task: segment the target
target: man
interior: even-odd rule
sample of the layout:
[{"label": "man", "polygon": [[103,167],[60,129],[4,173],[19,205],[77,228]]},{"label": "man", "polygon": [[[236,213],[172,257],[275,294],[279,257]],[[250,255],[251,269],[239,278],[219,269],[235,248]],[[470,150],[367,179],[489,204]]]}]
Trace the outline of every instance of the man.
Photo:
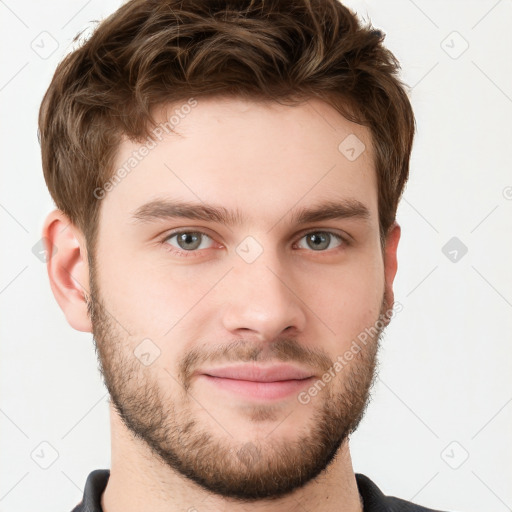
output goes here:
[{"label": "man", "polygon": [[400,228],[394,217],[407,178],[415,124],[411,106],[398,75],[398,62],[382,44],[383,33],[360,25],[354,14],[335,0],[205,2],[132,0],[100,24],[92,37],[60,63],[41,106],[39,125],[45,179],[58,208],[46,218],[43,234],[48,241],[48,271],[53,292],[72,328],[93,333],[101,371],[111,398],[112,469],[92,471],[87,480],[83,500],[74,511],[341,511],[427,511],[423,507],[383,494],[369,478],[352,470],[348,439],[362,418],[374,380],[379,338],[394,313],[393,281],[396,273]]}]

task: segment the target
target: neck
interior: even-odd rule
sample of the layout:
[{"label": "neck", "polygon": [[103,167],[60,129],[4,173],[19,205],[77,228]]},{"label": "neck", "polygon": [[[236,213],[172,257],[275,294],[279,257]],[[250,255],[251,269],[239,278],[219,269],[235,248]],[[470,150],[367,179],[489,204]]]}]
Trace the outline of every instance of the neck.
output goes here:
[{"label": "neck", "polygon": [[225,511],[234,512],[291,512],[297,510],[314,510],[320,512],[363,512],[351,459],[347,440],[343,443],[334,459],[325,471],[304,486],[290,494],[278,499],[244,503],[240,501],[230,500],[207,491],[167,466],[140,440],[135,438],[122,422],[111,405],[110,409],[111,423],[112,453],[110,475],[107,486],[101,498],[102,512],[167,512],[171,511],[204,512]]}]

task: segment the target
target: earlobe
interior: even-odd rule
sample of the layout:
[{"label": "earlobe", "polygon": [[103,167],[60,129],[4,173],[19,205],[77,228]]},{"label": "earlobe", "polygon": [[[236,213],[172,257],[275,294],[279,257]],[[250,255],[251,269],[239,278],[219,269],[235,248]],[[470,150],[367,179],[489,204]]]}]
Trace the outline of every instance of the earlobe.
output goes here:
[{"label": "earlobe", "polygon": [[396,275],[398,265],[397,258],[397,249],[401,234],[401,229],[398,223],[395,221],[389,229],[386,238],[386,244],[384,250],[385,284],[385,290],[387,301],[387,307],[388,309],[392,308],[394,301],[393,283]]},{"label": "earlobe", "polygon": [[89,296],[89,271],[85,240],[80,230],[70,222],[69,218],[61,210],[54,210],[46,218],[42,233],[46,248],[46,258],[48,274],[52,291],[68,322],[74,329],[85,332],[92,332],[92,325],[88,313],[85,296]]}]

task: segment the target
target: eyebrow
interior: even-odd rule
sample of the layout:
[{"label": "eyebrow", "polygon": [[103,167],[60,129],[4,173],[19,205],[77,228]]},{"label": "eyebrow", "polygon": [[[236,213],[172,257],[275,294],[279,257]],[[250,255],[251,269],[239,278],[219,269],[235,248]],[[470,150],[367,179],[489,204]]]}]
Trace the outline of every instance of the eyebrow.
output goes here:
[{"label": "eyebrow", "polygon": [[[243,224],[245,217],[239,209],[231,210],[219,205],[208,204],[177,200],[161,199],[155,199],[141,206],[135,210],[131,217],[133,223],[148,223],[161,220],[184,219],[190,219],[224,224],[231,227]],[[351,198],[325,201],[313,206],[299,208],[294,211],[289,220],[289,224],[304,224],[329,220],[352,218],[367,220],[371,217],[370,210],[358,200]],[[280,220],[290,213],[288,211]]]}]

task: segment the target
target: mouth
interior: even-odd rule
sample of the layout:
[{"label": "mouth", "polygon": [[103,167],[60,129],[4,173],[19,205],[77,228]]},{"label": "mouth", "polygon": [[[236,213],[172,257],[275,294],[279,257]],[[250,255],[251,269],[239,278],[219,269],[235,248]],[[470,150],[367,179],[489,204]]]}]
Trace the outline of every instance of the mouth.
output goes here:
[{"label": "mouth", "polygon": [[199,372],[199,377],[220,390],[230,393],[234,393],[250,399],[271,400],[282,399],[297,393],[312,382],[314,378],[312,372],[301,368],[283,364],[268,366],[261,366],[245,364],[204,370]]}]

